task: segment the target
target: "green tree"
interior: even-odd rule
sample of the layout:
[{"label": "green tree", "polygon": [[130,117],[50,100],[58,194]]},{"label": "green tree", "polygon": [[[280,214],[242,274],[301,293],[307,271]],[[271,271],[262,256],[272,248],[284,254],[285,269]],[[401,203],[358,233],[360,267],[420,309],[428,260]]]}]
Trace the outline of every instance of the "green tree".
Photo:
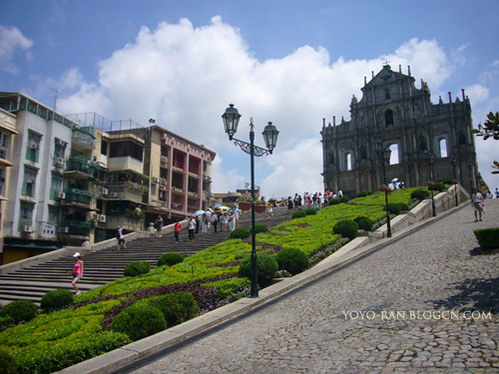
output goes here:
[{"label": "green tree", "polygon": [[[481,122],[478,126],[478,129],[472,129],[472,133],[476,134],[476,136],[481,136],[485,140],[491,138],[495,140],[499,140],[499,112],[495,113],[491,112],[487,115],[487,119],[482,126]],[[491,174],[499,174],[499,162],[494,159],[492,167],[494,169]]]}]

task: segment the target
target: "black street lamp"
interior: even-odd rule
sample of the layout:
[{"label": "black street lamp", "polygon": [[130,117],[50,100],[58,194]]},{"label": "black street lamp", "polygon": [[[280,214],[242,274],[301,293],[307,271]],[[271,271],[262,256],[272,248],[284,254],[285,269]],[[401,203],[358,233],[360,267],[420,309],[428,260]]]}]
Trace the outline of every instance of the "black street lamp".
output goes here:
[{"label": "black street lamp", "polygon": [[454,189],[455,201],[455,206],[457,206],[459,205],[458,201],[457,190],[457,185],[458,183],[457,178],[457,174],[456,170],[457,162],[454,158],[451,158],[451,162],[453,170],[453,183],[455,187]]},{"label": "black street lamp", "polygon": [[378,138],[373,138],[372,143],[373,148],[378,157],[381,164],[382,170],[382,181],[385,185],[384,191],[385,195],[386,220],[387,224],[387,237],[392,237],[390,218],[390,214],[388,204],[388,189],[389,189],[386,177],[385,165],[389,164],[391,153],[390,147],[384,147],[382,141]]},{"label": "black street lamp", "polygon": [[251,208],[251,229],[252,241],[251,264],[251,297],[255,298],[258,297],[258,280],[256,246],[255,221],[255,193],[254,170],[254,156],[260,157],[265,155],[272,154],[277,142],[279,132],[276,127],[270,121],[262,133],[265,144],[267,148],[262,148],[254,145],[254,128],[253,119],[250,117],[250,130],[249,134],[250,142],[248,143],[233,137],[237,130],[239,120],[241,116],[233,104],[230,104],[222,116],[225,130],[231,140],[237,145],[246,153],[250,155],[251,192],[252,205]]},{"label": "black street lamp", "polygon": [[434,160],[433,162],[434,157],[433,154],[428,151],[424,151],[424,156],[426,160],[428,167],[428,173],[430,180],[428,183],[431,195],[432,210],[432,214],[435,218],[436,212],[434,200],[434,196],[433,192],[435,188],[435,184],[433,180],[432,165],[433,167]]}]

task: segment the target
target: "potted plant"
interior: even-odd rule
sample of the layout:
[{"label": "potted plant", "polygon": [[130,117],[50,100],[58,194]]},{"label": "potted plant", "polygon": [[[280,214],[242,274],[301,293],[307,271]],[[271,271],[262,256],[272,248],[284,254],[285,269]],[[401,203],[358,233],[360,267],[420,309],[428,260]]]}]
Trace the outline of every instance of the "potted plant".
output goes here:
[{"label": "potted plant", "polygon": [[258,213],[264,213],[266,210],[266,202],[263,200],[259,200],[255,202],[255,211]]},{"label": "potted plant", "polygon": [[243,197],[241,197],[238,201],[239,210],[240,209],[243,211],[247,211],[251,210],[252,200],[251,198]]}]

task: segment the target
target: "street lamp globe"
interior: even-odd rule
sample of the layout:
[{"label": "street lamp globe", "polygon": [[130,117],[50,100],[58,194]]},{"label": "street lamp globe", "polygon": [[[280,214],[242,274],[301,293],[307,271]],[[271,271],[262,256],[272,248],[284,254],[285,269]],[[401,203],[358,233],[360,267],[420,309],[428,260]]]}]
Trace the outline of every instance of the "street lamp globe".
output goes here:
[{"label": "street lamp globe", "polygon": [[378,155],[382,150],[382,141],[378,138],[373,138],[372,141],[372,145],[374,150]]},{"label": "street lamp globe", "polygon": [[239,120],[241,116],[238,111],[234,106],[234,104],[230,104],[223,115],[222,115],[224,126],[225,131],[228,135],[229,136],[229,140],[232,140],[233,136],[237,131],[238,123],[239,125]]},{"label": "street lamp globe", "polygon": [[279,132],[276,127],[271,123],[273,122],[268,122],[268,124],[264,129],[262,133],[264,140],[266,146],[269,151],[271,154],[273,150],[276,146],[277,141]]},{"label": "street lamp globe", "polygon": [[383,160],[385,164],[389,164],[391,153],[391,149],[388,147],[386,147],[383,151]]}]

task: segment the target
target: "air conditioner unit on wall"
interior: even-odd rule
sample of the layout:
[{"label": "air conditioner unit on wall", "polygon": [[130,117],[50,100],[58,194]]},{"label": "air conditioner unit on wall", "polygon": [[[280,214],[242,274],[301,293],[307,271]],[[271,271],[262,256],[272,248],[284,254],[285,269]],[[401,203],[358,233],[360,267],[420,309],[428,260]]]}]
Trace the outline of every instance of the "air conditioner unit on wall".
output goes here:
[{"label": "air conditioner unit on wall", "polygon": [[69,233],[69,227],[67,226],[61,226],[63,227],[59,227],[59,233]]},{"label": "air conditioner unit on wall", "polygon": [[163,163],[167,163],[168,160],[166,156],[161,156],[161,162]]},{"label": "air conditioner unit on wall", "polygon": [[39,144],[35,143],[31,143],[30,146],[30,148],[35,149],[39,149]]},{"label": "air conditioner unit on wall", "polygon": [[118,193],[114,192],[110,192],[112,193],[109,193],[109,197],[114,198],[118,197]]},{"label": "air conditioner unit on wall", "polygon": [[153,177],[152,180],[154,183],[159,183],[159,181],[160,181],[158,177]]},{"label": "air conditioner unit on wall", "polygon": [[108,195],[109,192],[107,188],[101,187],[99,189],[100,194],[103,195]]},{"label": "air conditioner unit on wall", "polygon": [[58,198],[61,199],[65,199],[66,195],[65,197],[65,192],[60,191],[59,193],[58,191]]},{"label": "air conditioner unit on wall", "polygon": [[106,215],[101,214],[100,216],[99,214],[99,222],[104,223],[106,222]]},{"label": "air conditioner unit on wall", "polygon": [[23,228],[23,232],[31,233],[32,231],[32,227],[28,225],[25,225]]},{"label": "air conditioner unit on wall", "polygon": [[60,157],[56,159],[56,163],[60,165],[63,165],[64,163],[64,158]]}]

